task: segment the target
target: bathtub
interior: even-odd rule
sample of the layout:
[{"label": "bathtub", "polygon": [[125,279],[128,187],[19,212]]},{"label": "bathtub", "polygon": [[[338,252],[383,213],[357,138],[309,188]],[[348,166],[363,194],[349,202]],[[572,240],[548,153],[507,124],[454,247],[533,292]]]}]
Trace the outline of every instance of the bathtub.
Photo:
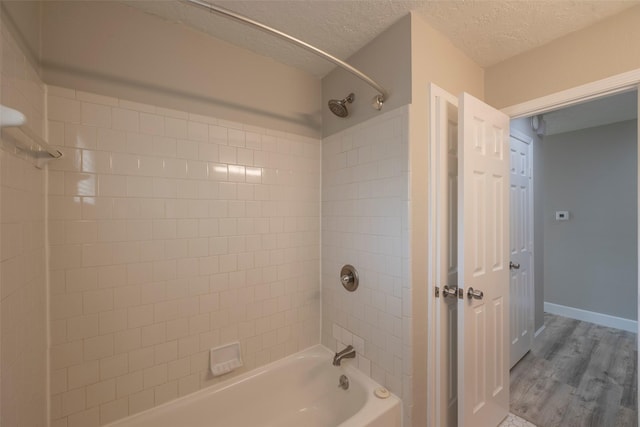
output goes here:
[{"label": "bathtub", "polygon": [[[333,353],[323,346],[318,345],[301,352],[181,398],[110,424],[106,427],[401,427],[401,401],[394,395],[380,399],[373,393],[380,385],[352,366],[353,360],[344,360],[341,367],[332,366]],[[349,378],[349,388],[344,390],[337,386],[342,373]]]}]

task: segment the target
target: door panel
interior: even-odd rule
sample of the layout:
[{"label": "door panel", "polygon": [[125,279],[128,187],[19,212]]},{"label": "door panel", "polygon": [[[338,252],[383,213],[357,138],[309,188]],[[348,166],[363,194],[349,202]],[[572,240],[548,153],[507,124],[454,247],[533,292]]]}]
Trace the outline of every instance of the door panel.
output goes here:
[{"label": "door panel", "polygon": [[[463,94],[459,99],[459,148],[458,153],[459,173],[458,210],[458,288],[462,290],[462,297],[458,301],[458,425],[462,427],[483,426],[497,426],[508,414],[509,401],[508,360],[509,318],[505,314],[505,307],[509,307],[509,241],[506,221],[509,217],[508,191],[509,167],[509,117],[467,94]],[[482,299],[468,298],[467,293],[472,286],[475,291],[483,291]]]},{"label": "door panel", "polygon": [[510,313],[511,326],[510,341],[510,367],[514,366],[531,348],[533,338],[532,277],[531,271],[533,242],[531,217],[532,207],[531,177],[532,163],[532,149],[531,145],[511,135],[510,142],[510,244],[510,261],[520,267],[510,269],[510,296],[511,300]]}]

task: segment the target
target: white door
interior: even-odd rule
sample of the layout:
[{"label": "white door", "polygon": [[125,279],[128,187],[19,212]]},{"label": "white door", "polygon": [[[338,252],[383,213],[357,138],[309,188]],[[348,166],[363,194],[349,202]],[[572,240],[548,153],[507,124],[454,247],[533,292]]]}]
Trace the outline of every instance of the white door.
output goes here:
[{"label": "white door", "polygon": [[431,126],[432,136],[431,153],[431,191],[438,194],[438,202],[431,207],[432,215],[432,235],[438,256],[433,258],[432,267],[435,271],[434,278],[434,287],[438,287],[438,297],[435,302],[436,336],[437,354],[435,364],[436,390],[434,394],[436,409],[433,423],[434,427],[457,427],[457,313],[458,303],[456,295],[448,297],[441,291],[444,286],[456,288],[458,282],[457,231],[458,226],[457,211],[458,161],[458,117],[457,98],[436,86],[431,84]]},{"label": "white door", "polygon": [[467,94],[462,94],[459,99],[459,170],[458,213],[459,217],[458,256],[459,297],[458,312],[458,427],[496,427],[509,413],[509,230],[508,226],[509,216],[509,117]]},{"label": "white door", "polygon": [[532,264],[533,245],[532,226],[532,150],[531,139],[511,134],[510,143],[510,279],[510,368],[514,366],[531,348],[533,336],[533,303],[532,287],[533,283]]}]

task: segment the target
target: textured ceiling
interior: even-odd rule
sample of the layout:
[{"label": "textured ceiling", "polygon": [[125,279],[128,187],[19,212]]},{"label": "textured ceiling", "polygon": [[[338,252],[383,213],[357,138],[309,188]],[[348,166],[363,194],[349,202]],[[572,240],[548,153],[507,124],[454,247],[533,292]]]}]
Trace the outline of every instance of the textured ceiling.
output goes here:
[{"label": "textured ceiling", "polygon": [[[346,59],[407,13],[414,10],[421,14],[428,23],[444,34],[457,46],[481,66],[489,66],[596,22],[630,7],[640,4],[640,0],[613,1],[607,0],[546,0],[472,1],[340,0],[232,0],[212,2],[242,14],[314,45],[341,59]],[[195,29],[322,77],[333,68],[332,64],[288,43],[246,26],[207,12],[200,8],[175,1],[124,1],[124,3],[174,22],[180,22]]]}]

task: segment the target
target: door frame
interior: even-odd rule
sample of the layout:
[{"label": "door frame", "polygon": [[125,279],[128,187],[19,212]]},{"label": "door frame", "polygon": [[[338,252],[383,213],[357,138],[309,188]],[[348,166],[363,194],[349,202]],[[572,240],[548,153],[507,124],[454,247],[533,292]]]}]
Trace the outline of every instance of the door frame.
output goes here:
[{"label": "door frame", "polygon": [[427,421],[429,426],[437,426],[441,421],[440,407],[442,398],[439,388],[442,375],[440,343],[443,329],[439,327],[440,311],[440,305],[435,295],[435,287],[440,285],[440,266],[441,260],[440,253],[442,249],[440,242],[442,233],[441,226],[442,217],[441,210],[445,195],[440,190],[440,166],[443,154],[446,159],[446,150],[430,142],[439,140],[438,127],[433,124],[441,120],[438,101],[450,103],[458,107],[458,99],[450,94],[434,83],[430,83],[428,88],[430,109],[429,114],[430,124],[428,150],[428,169],[429,173],[428,192],[428,243],[428,279],[427,304],[429,325],[427,329],[427,371],[428,375],[427,384]]},{"label": "door frame", "polygon": [[[612,76],[523,102],[500,109],[512,119],[542,114],[552,110],[570,106],[587,101],[635,89],[638,94],[638,115],[640,115],[640,68]],[[429,311],[428,316],[430,323],[427,327],[428,331],[427,354],[427,398],[428,426],[437,427],[435,421],[439,418],[437,400],[438,393],[435,373],[439,367],[435,364],[437,352],[440,351],[434,338],[438,327],[435,316],[436,299],[434,295],[435,287],[439,285],[433,281],[434,277],[430,267],[429,274],[427,307]],[[438,192],[429,191],[428,200],[429,209],[433,209],[441,203]],[[438,252],[436,247],[429,244],[428,265],[433,266],[437,262]],[[429,120],[430,136],[427,142],[429,148],[427,152],[432,153],[434,141],[433,121]],[[637,278],[638,294],[638,308],[640,313],[640,263],[639,261]],[[437,226],[436,219],[430,215],[428,219],[429,225],[429,230],[435,230]],[[429,170],[433,170],[435,159],[430,154],[427,162]],[[640,149],[638,153],[638,192],[640,192]],[[638,197],[638,226],[640,231],[640,197]],[[638,147],[640,148],[640,116],[638,121]],[[640,362],[640,340],[638,340],[638,362]],[[430,99],[433,84],[428,88]],[[640,237],[638,241],[639,257],[640,259]],[[638,322],[638,334],[640,337],[640,322]],[[640,407],[640,392],[637,400]],[[427,183],[431,189],[431,183]]]}]

